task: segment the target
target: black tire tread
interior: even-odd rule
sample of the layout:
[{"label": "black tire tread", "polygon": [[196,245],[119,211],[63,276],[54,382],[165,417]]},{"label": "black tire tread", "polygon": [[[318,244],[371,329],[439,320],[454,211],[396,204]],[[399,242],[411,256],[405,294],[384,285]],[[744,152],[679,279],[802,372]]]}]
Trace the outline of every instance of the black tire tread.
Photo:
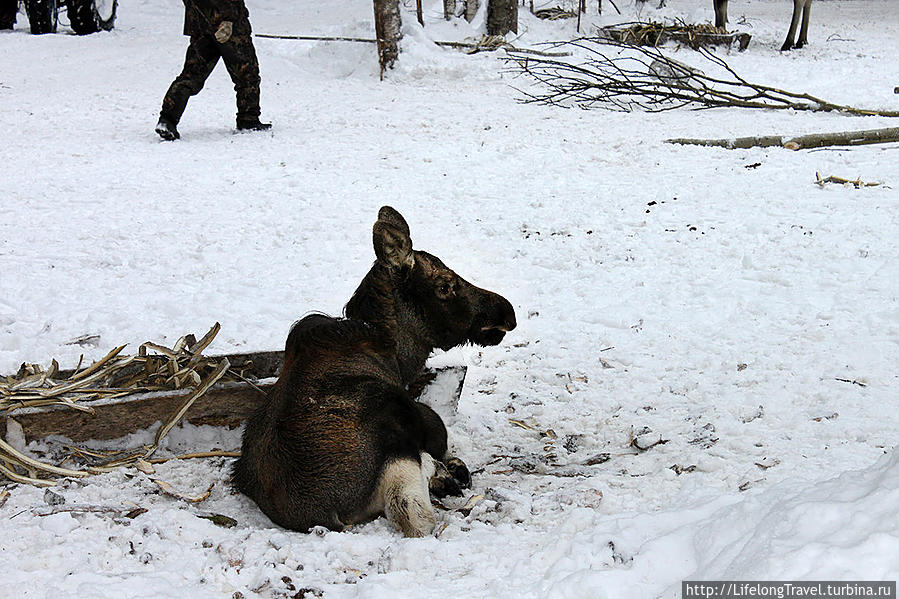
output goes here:
[{"label": "black tire tread", "polygon": [[96,8],[96,0],[67,0],[69,21],[73,31],[79,35],[85,35],[97,32],[101,30],[112,30],[116,16],[117,4],[117,0],[113,0],[112,10],[109,19],[103,20]]},{"label": "black tire tread", "polygon": [[32,34],[38,34],[55,33],[57,29],[57,0],[25,0],[25,7]]}]

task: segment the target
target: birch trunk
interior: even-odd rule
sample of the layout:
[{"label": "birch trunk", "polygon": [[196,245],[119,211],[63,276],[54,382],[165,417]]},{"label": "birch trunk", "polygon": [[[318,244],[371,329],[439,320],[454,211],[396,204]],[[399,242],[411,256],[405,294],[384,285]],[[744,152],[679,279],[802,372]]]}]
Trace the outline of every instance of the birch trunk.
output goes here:
[{"label": "birch trunk", "polygon": [[731,149],[742,149],[754,147],[764,147],[781,146],[793,150],[832,146],[848,146],[885,143],[899,141],[899,128],[885,128],[881,129],[842,132],[810,134],[796,137],[781,136],[777,135],[770,136],[748,137],[720,139],[668,139],[667,143],[723,147]]},{"label": "birch trunk", "polygon": [[399,52],[398,43],[401,38],[401,20],[399,8],[399,0],[373,0],[375,25],[381,77],[383,79],[385,71],[393,67]]}]

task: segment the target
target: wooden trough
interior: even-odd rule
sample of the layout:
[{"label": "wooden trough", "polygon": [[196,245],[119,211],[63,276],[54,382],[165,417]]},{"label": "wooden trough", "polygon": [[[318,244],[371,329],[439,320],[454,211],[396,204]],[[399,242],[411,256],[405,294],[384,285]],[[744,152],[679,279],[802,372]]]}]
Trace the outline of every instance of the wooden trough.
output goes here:
[{"label": "wooden trough", "polygon": [[[59,371],[55,362],[48,368],[26,363],[15,376],[0,378],[0,431],[7,433],[0,436],[0,474],[13,481],[44,486],[55,485],[54,476],[83,477],[149,459],[171,428],[184,420],[192,424],[237,428],[264,402],[277,379],[284,357],[283,350],[214,356],[201,354],[220,328],[217,323],[199,342],[191,335],[180,339],[172,349],[149,343],[141,345],[137,356],[119,355],[124,346],[114,349],[102,359],[83,369]],[[109,441],[152,427],[158,422],[154,443],[137,448],[127,448],[99,454],[84,447],[69,446],[85,463],[79,470],[40,461],[14,447],[9,434],[29,441],[59,435],[79,445],[91,440]],[[454,415],[466,371],[465,367],[450,367],[437,370],[413,392],[448,420]]]},{"label": "wooden trough", "polygon": [[[89,403],[94,414],[61,406],[23,409],[3,418],[4,431],[7,417],[13,417],[22,427],[27,441],[59,434],[76,442],[115,439],[149,427],[173,414],[189,394],[191,389],[175,390],[137,393],[107,400],[99,400]],[[207,357],[214,361],[228,360],[233,370],[241,373],[248,381],[224,382],[216,384],[195,400],[184,416],[184,420],[194,425],[206,424],[234,428],[240,425],[264,400],[275,381],[283,361],[283,350]],[[66,379],[72,372],[62,371],[59,376]]]},{"label": "wooden trough", "polygon": [[656,47],[672,41],[688,46],[694,49],[702,47],[725,46],[729,48],[736,43],[740,51],[745,50],[750,43],[751,35],[747,33],[735,32],[729,32],[708,24],[690,25],[667,25],[660,23],[635,23],[602,27],[597,30],[598,37],[609,39],[625,44]]}]

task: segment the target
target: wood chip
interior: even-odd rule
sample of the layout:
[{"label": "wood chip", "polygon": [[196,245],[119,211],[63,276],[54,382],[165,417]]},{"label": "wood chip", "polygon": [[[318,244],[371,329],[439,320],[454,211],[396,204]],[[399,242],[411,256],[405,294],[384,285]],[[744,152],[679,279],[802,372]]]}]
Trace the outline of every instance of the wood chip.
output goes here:
[{"label": "wood chip", "polygon": [[611,455],[608,453],[599,453],[587,459],[583,464],[589,466],[601,464],[607,462],[611,459]]},{"label": "wood chip", "polygon": [[145,474],[150,475],[155,473],[155,469],[152,464],[143,459],[138,459],[135,463],[135,468],[141,472]]},{"label": "wood chip", "polygon": [[485,496],[480,494],[475,494],[470,497],[466,502],[463,507],[455,510],[460,513],[465,517],[469,516],[473,508],[485,500]]}]

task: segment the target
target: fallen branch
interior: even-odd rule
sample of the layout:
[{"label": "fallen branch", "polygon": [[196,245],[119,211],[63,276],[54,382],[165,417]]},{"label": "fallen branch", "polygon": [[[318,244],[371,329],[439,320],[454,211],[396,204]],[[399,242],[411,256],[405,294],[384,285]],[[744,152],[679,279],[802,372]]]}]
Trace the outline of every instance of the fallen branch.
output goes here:
[{"label": "fallen branch", "polygon": [[716,147],[724,147],[730,149],[743,149],[755,147],[769,147],[778,146],[794,150],[833,146],[851,146],[895,142],[899,141],[899,127],[854,131],[810,134],[789,138],[777,135],[767,136],[731,138],[721,139],[702,139],[684,138],[666,139],[667,143],[686,145],[696,145]]},{"label": "fallen branch", "polygon": [[118,514],[131,519],[147,511],[145,508],[140,508],[88,505],[73,505],[69,506],[61,505],[37,512],[33,512],[34,516],[44,517],[62,513],[109,513]]},{"label": "fallen branch", "polygon": [[830,176],[823,178],[821,178],[819,173],[816,172],[816,183],[823,188],[827,183],[831,183],[843,185],[852,185],[857,189],[864,187],[872,187],[882,185],[878,182],[864,182],[859,178],[851,180],[835,176]]},{"label": "fallen branch", "polygon": [[[519,48],[507,43],[500,37],[498,42],[488,35],[485,38],[477,42],[439,41],[432,41],[436,46],[470,50],[469,54],[485,51],[490,51],[502,49],[512,52],[547,57],[561,57],[570,56],[569,52],[546,52],[529,48]],[[272,34],[258,34],[254,36],[262,38],[307,41],[368,43],[376,44],[377,40],[373,38],[364,38],[337,36],[276,35]]]},{"label": "fallen branch", "polygon": [[718,74],[709,74],[670,58],[661,48],[631,45],[627,43],[603,38],[583,38],[557,44],[554,48],[572,48],[586,57],[580,63],[529,56],[518,56],[510,49],[510,72],[528,77],[538,85],[533,91],[518,89],[524,97],[522,102],[567,107],[573,105],[584,108],[599,107],[615,111],[630,112],[636,110],[659,112],[687,107],[695,109],[730,107],[804,111],[838,112],[849,115],[868,115],[899,117],[899,111],[871,110],[832,103],[807,93],[797,93],[750,81],[742,77],[721,57],[702,47],[692,54],[704,61],[704,66]]}]

